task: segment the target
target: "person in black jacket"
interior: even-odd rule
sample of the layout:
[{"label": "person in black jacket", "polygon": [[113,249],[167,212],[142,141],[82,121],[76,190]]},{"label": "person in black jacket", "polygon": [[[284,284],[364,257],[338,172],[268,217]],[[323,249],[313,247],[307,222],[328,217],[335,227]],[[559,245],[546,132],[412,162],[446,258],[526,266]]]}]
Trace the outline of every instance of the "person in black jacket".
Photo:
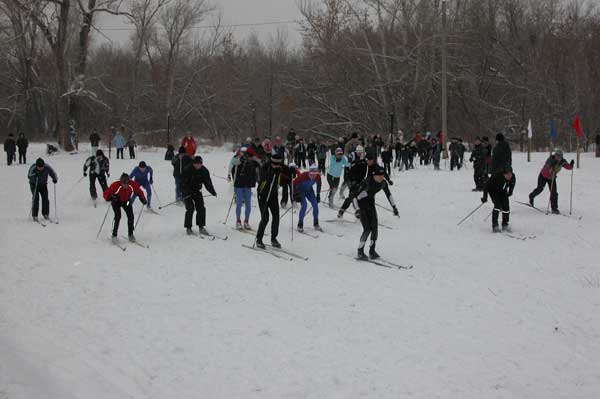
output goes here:
[{"label": "person in black jacket", "polygon": [[[486,203],[488,199],[488,193],[491,198],[494,205],[494,207],[492,214],[492,222],[493,232],[507,231],[510,232],[509,223],[510,212],[509,197],[512,196],[514,188],[516,183],[516,179],[511,166],[505,166],[503,170],[493,175],[487,183],[484,190],[483,196],[481,199],[482,203]],[[502,231],[498,226],[499,212],[502,212]]]},{"label": "person in black jacket", "polygon": [[263,241],[264,232],[269,221],[269,211],[273,219],[271,225],[271,245],[280,249],[281,245],[277,239],[279,228],[279,210],[278,193],[280,181],[280,176],[283,159],[277,154],[273,154],[269,163],[266,163],[262,166],[260,174],[260,180],[258,188],[258,197],[261,214],[261,218],[258,230],[256,236],[256,245],[258,248],[265,249],[265,245]]},{"label": "person in black jacket", "polygon": [[42,215],[45,219],[49,219],[49,203],[47,183],[48,181],[48,177],[51,177],[53,183],[57,184],[58,180],[58,176],[52,168],[44,162],[43,158],[38,158],[35,163],[30,168],[28,174],[28,180],[30,185],[30,189],[32,193],[32,216],[34,221],[38,222],[39,202],[40,195],[42,200]]},{"label": "person in black jacket", "polygon": [[[250,148],[242,147],[231,162],[231,169],[227,179],[231,180],[231,176],[233,176],[235,198],[236,204],[236,228],[241,229],[252,230],[249,221],[252,207],[251,206],[252,190],[255,186],[257,181],[257,170],[260,166],[256,153]],[[244,204],[245,208],[245,217],[243,226],[241,220],[241,209]]]},{"label": "person in black jacket", "polygon": [[92,154],[96,154],[96,153],[99,148],[99,144],[101,139],[99,135],[98,134],[96,129],[94,129],[92,134],[89,137],[90,144],[91,146],[91,150]]},{"label": "person in black jacket", "polygon": [[181,187],[181,177],[185,168],[191,164],[192,160],[187,154],[185,149],[182,145],[179,149],[177,157],[173,158],[171,162],[174,169],[173,174],[175,181],[175,185],[176,201],[181,202],[183,198]]},{"label": "person in black jacket", "polygon": [[299,167],[306,168],[306,150],[307,152],[306,146],[303,139],[301,138],[299,139],[298,139],[294,148],[295,162],[295,164]]},{"label": "person in black jacket", "polygon": [[379,191],[384,190],[389,202],[393,209],[394,215],[398,216],[398,211],[385,178],[385,170],[380,165],[375,165],[371,174],[359,185],[356,196],[353,200],[355,205],[360,211],[360,219],[363,229],[357,253],[360,260],[368,259],[363,250],[370,235],[371,241],[369,256],[372,260],[380,257],[376,251],[376,242],[378,238],[378,218],[375,203],[375,196]]},{"label": "person in black jacket", "polygon": [[196,213],[196,224],[199,228],[200,234],[209,235],[205,228],[206,222],[206,211],[203,198],[202,187],[205,186],[209,193],[216,197],[217,195],[212,183],[208,169],[204,167],[202,157],[196,156],[193,160],[192,164],[187,166],[184,170],[181,176],[181,188],[185,201],[186,210],[185,217],[184,226],[188,235],[193,235],[192,224],[192,220],[195,209]]},{"label": "person in black jacket", "polygon": [[[281,167],[280,175],[279,184],[282,188],[282,196],[280,204],[282,208],[286,208],[290,194],[293,190],[293,185],[292,183],[298,175],[298,168],[295,163],[291,163],[287,166],[283,165]],[[283,159],[281,156],[282,161],[283,163]],[[263,163],[268,164],[269,162]]]},{"label": "person in black jacket", "polygon": [[24,134],[25,133],[19,133],[19,136],[17,140],[16,144],[18,148],[19,160],[19,164],[26,164],[26,156],[27,150],[29,143],[27,139]]},{"label": "person in black jacket", "polygon": [[96,184],[97,179],[104,193],[108,188],[107,181],[107,177],[110,177],[109,168],[109,160],[104,155],[103,150],[97,150],[95,156],[90,156],[83,165],[83,176],[88,176],[87,172],[89,168],[89,181],[90,185],[89,189],[92,200],[96,201],[97,197]]},{"label": "person in black jacket", "polygon": [[453,138],[450,145],[449,144],[450,160],[450,164],[451,172],[455,168],[457,168],[457,170],[461,170],[461,165],[459,161],[460,159],[460,145],[457,139]]},{"label": "person in black jacket", "polygon": [[16,143],[14,139],[14,135],[11,133],[5,141],[4,144],[4,151],[6,152],[7,156],[7,165],[12,165],[12,163],[15,159],[16,149]]},{"label": "person in black jacket", "polygon": [[391,173],[391,167],[393,160],[393,153],[391,147],[383,146],[383,149],[381,153],[381,159],[384,166],[385,171],[389,176]]},{"label": "person in black jacket", "polygon": [[307,147],[307,156],[308,166],[315,164],[315,160],[317,151],[317,145],[314,141],[313,139],[310,139],[308,144]]},{"label": "person in black jacket", "polygon": [[496,144],[492,152],[491,170],[491,174],[496,174],[502,172],[506,166],[512,166],[512,152],[509,144],[506,140],[503,134],[497,134],[496,139]]},{"label": "person in black jacket", "polygon": [[470,162],[473,162],[474,177],[475,187],[472,191],[483,191],[486,181],[486,164],[485,166],[486,151],[481,142],[479,137],[476,137],[474,143],[474,147],[470,157]]}]

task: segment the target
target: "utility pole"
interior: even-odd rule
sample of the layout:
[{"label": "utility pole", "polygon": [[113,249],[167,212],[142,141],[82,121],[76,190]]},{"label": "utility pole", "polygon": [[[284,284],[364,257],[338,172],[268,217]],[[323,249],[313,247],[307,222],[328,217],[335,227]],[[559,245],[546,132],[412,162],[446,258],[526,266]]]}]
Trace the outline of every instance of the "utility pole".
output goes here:
[{"label": "utility pole", "polygon": [[171,144],[170,135],[170,123],[171,117],[169,112],[167,115],[167,145]]},{"label": "utility pole", "polygon": [[448,136],[447,111],[448,106],[447,83],[447,11],[446,13],[447,4],[447,0],[442,0],[442,75],[442,131],[444,136],[443,151],[444,159],[448,159],[448,154],[447,147],[445,142]]},{"label": "utility pole", "polygon": [[393,137],[395,120],[395,116],[394,112],[390,112],[389,116],[390,118],[390,139],[389,143],[391,147],[393,144]]}]

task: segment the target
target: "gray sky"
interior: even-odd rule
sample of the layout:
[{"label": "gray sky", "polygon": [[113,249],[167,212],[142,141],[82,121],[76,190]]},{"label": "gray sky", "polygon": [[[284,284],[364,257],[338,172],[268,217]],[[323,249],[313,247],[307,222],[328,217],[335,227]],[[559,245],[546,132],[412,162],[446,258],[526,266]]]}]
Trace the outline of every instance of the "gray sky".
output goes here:
[{"label": "gray sky", "polygon": [[[301,20],[301,15],[297,8],[295,0],[213,0],[213,3],[223,10],[222,25],[228,25],[266,23],[295,20]],[[105,14],[96,24],[108,39],[96,33],[95,38],[96,43],[102,43],[110,39],[117,43],[125,43],[130,33],[127,29],[128,25],[124,23],[122,18]],[[296,24],[277,24],[258,26],[231,27],[237,38],[242,39],[254,30],[263,41],[279,29],[286,29],[291,44],[296,45],[300,43],[301,38]],[[210,20],[201,25],[211,25]]]}]

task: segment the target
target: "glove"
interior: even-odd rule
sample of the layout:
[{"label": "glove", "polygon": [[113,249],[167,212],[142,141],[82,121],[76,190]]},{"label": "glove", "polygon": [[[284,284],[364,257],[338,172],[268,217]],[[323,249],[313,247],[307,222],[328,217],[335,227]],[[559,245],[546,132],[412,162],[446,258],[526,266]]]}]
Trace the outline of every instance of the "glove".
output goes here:
[{"label": "glove", "polygon": [[486,203],[488,200],[486,196],[485,196],[481,198],[481,202],[484,203]]},{"label": "glove", "polygon": [[321,198],[319,193],[317,196],[317,203],[320,203],[321,202]]},{"label": "glove", "polygon": [[217,196],[217,193],[213,193],[213,195],[216,199]]},{"label": "glove", "polygon": [[228,182],[231,182],[232,178],[231,175],[228,175],[227,178]]},{"label": "glove", "polygon": [[393,186],[394,185],[393,181],[389,180],[388,183],[388,185]]},{"label": "glove", "polygon": [[355,212],[355,216],[357,219],[361,219],[360,218],[361,215],[360,210],[356,210]]},{"label": "glove", "polygon": [[107,172],[107,177],[110,177],[110,173]]},{"label": "glove", "polygon": [[140,202],[144,205],[147,205],[148,202],[147,202],[146,198],[140,198]]},{"label": "glove", "polygon": [[153,181],[151,181],[148,183],[152,186],[153,185]]},{"label": "glove", "polygon": [[87,177],[87,173],[85,171],[83,174],[84,177]]},{"label": "glove", "polygon": [[110,201],[114,204],[118,204],[119,202],[118,196],[116,194],[112,194],[109,198],[109,202]]},{"label": "glove", "polygon": [[52,182],[53,180],[53,184],[57,184],[58,180],[59,179],[53,179]]},{"label": "glove", "polygon": [[396,206],[393,207],[393,212],[394,216],[399,216],[399,212]]},{"label": "glove", "polygon": [[575,160],[571,160],[570,164],[572,168],[574,166],[575,162]]}]

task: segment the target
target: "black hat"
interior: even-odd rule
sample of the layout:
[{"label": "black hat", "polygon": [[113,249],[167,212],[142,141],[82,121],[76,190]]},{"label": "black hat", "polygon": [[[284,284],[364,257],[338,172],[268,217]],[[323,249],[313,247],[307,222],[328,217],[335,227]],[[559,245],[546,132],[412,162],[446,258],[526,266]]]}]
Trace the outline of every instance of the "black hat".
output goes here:
[{"label": "black hat", "polygon": [[139,162],[139,167],[141,168],[145,168],[147,166],[145,162],[146,161],[143,161]]},{"label": "black hat", "polygon": [[43,159],[42,158],[38,158],[36,161],[36,166],[39,167],[44,167],[45,165],[45,163]]},{"label": "black hat", "polygon": [[130,179],[128,174],[126,173],[122,173],[122,175],[120,177],[120,182],[125,184],[129,182]]},{"label": "black hat", "polygon": [[385,171],[383,167],[379,165],[377,165],[373,170],[373,175],[378,176],[383,176],[385,175]]},{"label": "black hat", "polygon": [[279,153],[273,153],[271,157],[271,162],[279,164],[283,162],[283,159]]},{"label": "black hat", "polygon": [[512,167],[507,165],[507,166],[504,167],[502,171],[503,174],[512,173],[513,173],[513,171]]},{"label": "black hat", "polygon": [[181,154],[185,154],[186,152],[185,147],[181,146],[182,147],[179,147],[178,153]]},{"label": "black hat", "polygon": [[499,141],[500,142],[505,140],[504,134],[500,133],[496,135],[496,141]]},{"label": "black hat", "polygon": [[15,136],[11,133],[10,132],[8,136],[10,137],[14,137]]},{"label": "black hat", "polygon": [[202,164],[203,162],[203,160],[201,156],[195,156],[193,160],[193,164]]},{"label": "black hat", "polygon": [[104,156],[104,154],[102,150],[100,149],[99,148],[96,152],[96,156],[98,157],[99,156]]},{"label": "black hat", "polygon": [[375,153],[373,151],[369,151],[366,156],[366,159],[369,160],[375,160],[377,158]]}]

